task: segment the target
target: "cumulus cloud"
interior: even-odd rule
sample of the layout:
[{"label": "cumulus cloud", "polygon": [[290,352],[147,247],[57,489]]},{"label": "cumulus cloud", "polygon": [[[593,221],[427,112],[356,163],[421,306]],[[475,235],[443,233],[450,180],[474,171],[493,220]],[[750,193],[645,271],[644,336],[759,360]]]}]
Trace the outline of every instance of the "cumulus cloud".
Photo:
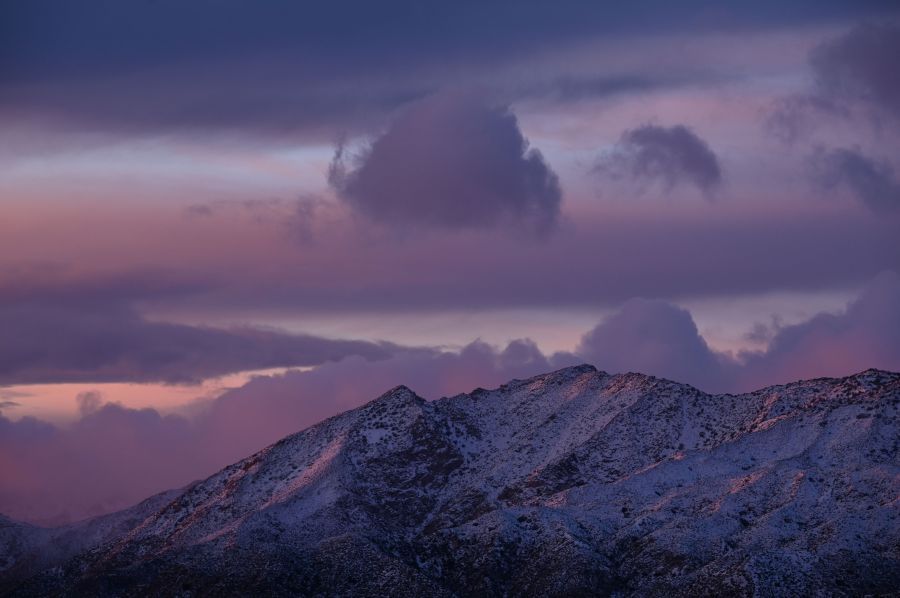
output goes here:
[{"label": "cumulus cloud", "polygon": [[233,372],[274,367],[311,366],[357,354],[367,359],[382,359],[390,355],[390,345],[361,341],[325,339],[313,336],[246,327],[223,329],[162,322],[148,321],[132,309],[121,305],[103,305],[98,308],[27,303],[23,304],[0,305],[0,328],[5,332],[0,339],[0,385],[60,382],[145,382],[192,383]]},{"label": "cumulus cloud", "polygon": [[452,229],[489,228],[505,224],[522,224],[542,233],[555,225],[559,216],[561,192],[557,176],[549,167],[538,150],[530,147],[520,130],[515,115],[505,106],[494,106],[470,94],[439,94],[418,102],[400,115],[386,132],[348,166],[342,148],[338,149],[329,173],[329,181],[343,199],[358,211],[374,220],[390,224]]},{"label": "cumulus cloud", "polygon": [[735,381],[735,386],[745,389],[764,383],[769,384],[786,382],[794,379],[847,374],[872,367],[900,371],[900,276],[893,272],[885,272],[875,278],[843,312],[835,314],[822,313],[803,323],[778,328],[766,351],[742,354],[740,378]]},{"label": "cumulus cloud", "polygon": [[667,127],[648,124],[625,132],[614,149],[602,157],[593,171],[610,175],[617,178],[629,177],[638,182],[661,183],[667,191],[682,183],[691,184],[708,197],[719,187],[722,181],[722,171],[718,158],[705,141],[684,125]]},{"label": "cumulus cloud", "polygon": [[777,319],[763,331],[755,328],[752,332],[768,343],[764,351],[744,351],[738,355],[718,352],[710,348],[699,333],[690,312],[664,301],[636,299],[626,302],[621,309],[584,336],[576,352],[599,368],[614,372],[638,371],[689,383],[711,392],[742,392],[804,378],[846,375],[872,367],[900,371],[900,278],[895,272],[885,272],[876,277],[844,311],[834,314],[822,313],[805,322],[783,326]]},{"label": "cumulus cloud", "polygon": [[814,181],[828,190],[841,186],[848,188],[860,201],[874,212],[883,214],[900,211],[900,185],[890,165],[885,162],[875,160],[865,155],[857,148],[843,148],[829,149],[819,148],[812,156],[810,161]]},{"label": "cumulus cloud", "polygon": [[689,312],[673,304],[659,300],[633,299],[625,303],[621,309],[584,335],[576,351],[579,356],[605,370],[613,372],[636,371],[694,384],[706,389],[720,389],[727,386],[728,358],[712,351],[700,334]]}]

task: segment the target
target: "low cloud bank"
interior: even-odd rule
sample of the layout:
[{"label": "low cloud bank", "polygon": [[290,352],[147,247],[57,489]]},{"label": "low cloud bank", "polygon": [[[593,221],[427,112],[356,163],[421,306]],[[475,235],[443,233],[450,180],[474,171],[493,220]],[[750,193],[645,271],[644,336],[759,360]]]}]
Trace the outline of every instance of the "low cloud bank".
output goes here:
[{"label": "low cloud bank", "polygon": [[393,348],[389,344],[349,340],[332,340],[314,336],[247,327],[226,329],[149,321],[128,306],[104,304],[96,306],[40,304],[36,301],[0,306],[0,384],[13,385],[20,384],[79,382],[158,382],[174,384],[189,384],[234,372],[277,367],[313,366],[350,356],[359,356],[369,359],[383,359],[389,357]]},{"label": "low cloud bank", "polygon": [[703,340],[689,312],[665,301],[634,299],[586,334],[574,353],[544,355],[531,340],[515,340],[501,350],[477,341],[456,352],[427,349],[399,349],[383,360],[352,356],[308,370],[258,378],[209,402],[195,416],[163,415],[152,409],[135,409],[104,402],[100,396],[91,393],[78,396],[80,418],[70,426],[58,427],[30,417],[15,421],[0,416],[0,511],[12,517],[46,522],[75,519],[124,507],[156,492],[186,484],[280,438],[330,416],[365,403],[395,385],[405,384],[430,399],[507,382],[586,360],[609,372],[638,371],[690,383],[710,392],[743,391],[802,378],[846,375],[871,367],[900,371],[900,277],[890,272],[878,276],[842,313],[820,314],[800,324],[775,328],[767,350],[733,355],[716,352]]}]

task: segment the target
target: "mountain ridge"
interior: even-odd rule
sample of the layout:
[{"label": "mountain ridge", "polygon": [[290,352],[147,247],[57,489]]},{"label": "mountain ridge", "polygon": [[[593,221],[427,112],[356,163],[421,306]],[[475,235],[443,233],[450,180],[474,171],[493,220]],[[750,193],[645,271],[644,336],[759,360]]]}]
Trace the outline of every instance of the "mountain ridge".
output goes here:
[{"label": "mountain ridge", "polygon": [[[21,549],[0,551],[0,585],[23,595],[165,593],[175,587],[183,594],[247,592],[368,595],[404,587],[409,595],[610,594],[618,595],[732,593],[742,595],[785,595],[830,590],[893,592],[900,590],[900,539],[897,413],[900,402],[900,374],[871,369],[848,377],[799,381],[738,395],[710,395],[684,384],[635,373],[611,375],[585,364],[429,402],[401,384],[357,409],[341,413],[285,438],[203,480],[153,498],[128,510],[53,531],[0,526],[0,540]],[[47,544],[67,534],[74,548],[41,560],[41,534]],[[57,573],[41,570],[49,562]]]}]

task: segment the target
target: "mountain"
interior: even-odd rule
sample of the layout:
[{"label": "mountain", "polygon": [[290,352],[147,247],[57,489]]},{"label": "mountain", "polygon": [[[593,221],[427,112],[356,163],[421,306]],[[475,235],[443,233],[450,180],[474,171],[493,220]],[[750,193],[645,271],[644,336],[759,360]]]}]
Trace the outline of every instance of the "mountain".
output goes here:
[{"label": "mountain", "polygon": [[898,421],[900,374],[871,370],[846,378],[803,381],[740,395],[709,395],[685,385],[638,374],[608,375],[589,366],[578,366],[490,389],[427,402],[402,385],[365,405],[293,435],[191,486],[154,497],[128,510],[63,528],[45,529],[0,520],[0,593],[15,595],[246,595],[485,596],[530,595],[700,596],[897,595],[900,590],[900,474]]}]

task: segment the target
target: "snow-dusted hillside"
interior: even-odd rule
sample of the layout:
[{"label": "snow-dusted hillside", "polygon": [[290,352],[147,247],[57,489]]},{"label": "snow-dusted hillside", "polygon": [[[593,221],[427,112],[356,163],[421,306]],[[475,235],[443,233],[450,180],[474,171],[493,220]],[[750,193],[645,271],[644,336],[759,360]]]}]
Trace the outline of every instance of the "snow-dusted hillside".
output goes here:
[{"label": "snow-dusted hillside", "polygon": [[374,401],[291,436],[187,489],[159,495],[127,511],[65,528],[44,530],[0,519],[0,589],[20,595],[272,594],[309,595],[749,595],[766,596],[887,594],[900,591],[900,419],[900,374],[870,370],[848,378],[805,381],[742,395],[708,395],[688,386],[638,374],[609,375],[581,366],[429,403],[401,386]]}]

